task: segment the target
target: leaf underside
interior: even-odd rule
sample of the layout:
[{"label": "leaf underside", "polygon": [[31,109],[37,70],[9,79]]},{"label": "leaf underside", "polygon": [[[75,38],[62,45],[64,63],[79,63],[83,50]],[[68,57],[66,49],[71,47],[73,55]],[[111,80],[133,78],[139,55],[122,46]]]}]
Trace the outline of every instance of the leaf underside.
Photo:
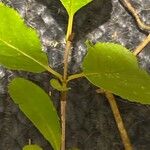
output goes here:
[{"label": "leaf underside", "polygon": [[23,150],[42,150],[42,148],[37,145],[27,145],[23,147]]},{"label": "leaf underside", "polygon": [[0,1],[0,64],[1,64],[10,69],[27,71],[32,72],[40,72],[45,71],[48,66],[48,63],[46,54],[42,51],[40,41],[38,36],[34,29],[30,28],[26,26],[23,20],[17,12],[13,9],[6,6],[2,3]]},{"label": "leaf underside", "polygon": [[30,81],[26,80],[22,78],[16,78],[9,84],[8,88],[10,96],[11,96],[15,103],[19,105],[19,107],[21,110],[32,122],[39,130],[43,135],[51,144],[53,146],[54,150],[60,150],[60,140],[61,136],[60,129],[59,117],[58,116],[55,108],[53,104],[51,99],[49,97],[41,88]]},{"label": "leaf underside", "polygon": [[137,102],[145,104],[150,104],[150,77],[147,73],[147,72],[140,68],[138,64],[137,59],[131,52],[124,47],[118,44],[108,43],[98,43],[95,45],[91,46],[89,45],[88,53],[84,59],[83,64],[83,69],[84,73],[89,81],[95,85],[111,92],[115,94],[131,101]]},{"label": "leaf underside", "polygon": [[60,0],[66,9],[68,13],[69,16],[73,16],[78,10],[93,0]]}]

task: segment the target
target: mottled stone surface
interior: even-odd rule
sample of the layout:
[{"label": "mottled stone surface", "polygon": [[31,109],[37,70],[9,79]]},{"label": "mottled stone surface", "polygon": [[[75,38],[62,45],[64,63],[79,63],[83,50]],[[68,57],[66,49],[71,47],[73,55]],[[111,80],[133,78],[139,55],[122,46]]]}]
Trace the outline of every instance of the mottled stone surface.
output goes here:
[{"label": "mottled stone surface", "polygon": [[[70,83],[72,90],[70,89],[67,112],[67,148],[76,147],[82,150],[122,150],[124,149],[109,105],[105,97],[96,93],[95,91],[96,87],[92,86],[86,79],[79,79]],[[121,44],[132,50],[145,38],[146,33],[139,30],[133,18],[122,5],[120,0],[92,0],[94,1],[78,12],[75,17],[74,27],[75,37],[72,50],[72,57],[69,70],[70,73],[80,72],[81,68],[81,63],[86,53],[85,40],[88,39],[94,42],[101,41],[116,42]],[[23,146],[28,143],[28,138],[32,139],[32,142],[40,145],[45,150],[50,150],[52,149],[42,136],[26,117],[21,113],[16,105],[11,100],[7,92],[7,84],[13,77],[18,76],[24,77],[33,81],[43,87],[47,92],[51,91],[56,106],[59,111],[59,93],[52,89],[49,84],[49,79],[52,77],[46,73],[38,74],[33,74],[24,72],[10,71],[0,67],[0,150],[21,150]],[[59,1],[60,0],[0,0],[1,1],[15,8],[22,16],[25,20],[27,24],[37,29],[43,45],[43,50],[47,52],[50,65],[58,71],[62,73],[62,65],[63,51],[65,44],[65,40],[64,40],[67,23],[67,15],[65,10]],[[150,150],[150,106],[142,105],[129,102],[118,97],[116,97],[121,113],[133,145],[134,150]],[[145,23],[150,24],[150,0],[132,0],[132,3]],[[150,70],[150,54],[149,50],[150,46],[149,44],[139,56],[139,63],[149,72]]]}]

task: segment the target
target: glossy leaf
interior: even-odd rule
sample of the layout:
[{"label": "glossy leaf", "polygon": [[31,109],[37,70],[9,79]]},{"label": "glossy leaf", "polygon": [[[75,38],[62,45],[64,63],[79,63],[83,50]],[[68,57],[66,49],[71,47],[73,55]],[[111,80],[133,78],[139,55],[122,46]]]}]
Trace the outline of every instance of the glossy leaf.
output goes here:
[{"label": "glossy leaf", "polygon": [[136,57],[128,50],[122,46],[117,44],[109,43],[96,43],[98,44],[91,46],[92,45],[87,46],[89,47],[88,52],[85,58],[84,57],[83,68],[84,73],[89,81],[95,85],[104,89],[112,92],[113,93],[131,101],[139,102],[145,104],[150,104],[150,77],[147,73],[147,72],[142,69],[138,66],[138,63]]},{"label": "glossy leaf", "polygon": [[68,88],[64,88],[57,79],[51,79],[50,82],[51,86],[55,89],[59,91],[66,91],[70,89]]},{"label": "glossy leaf", "polygon": [[42,148],[37,145],[27,145],[23,147],[23,150],[44,150]]},{"label": "glossy leaf", "polygon": [[23,20],[17,12],[13,9],[6,6],[2,3],[0,1],[0,64],[1,64],[10,69],[19,70],[21,70],[33,72],[40,72],[45,71],[48,67],[48,63],[46,54],[42,51],[40,41],[38,36],[34,29],[30,28],[26,26]]},{"label": "glossy leaf", "polygon": [[69,16],[73,16],[78,10],[93,0],[60,0],[66,9],[69,15]]},{"label": "glossy leaf", "polygon": [[39,130],[43,135],[51,144],[53,146],[54,150],[60,150],[60,140],[61,136],[60,129],[59,117],[58,116],[55,108],[52,102],[52,101],[46,93],[38,86],[30,81],[26,80],[22,78],[15,78],[9,85],[8,89],[10,95],[16,104],[18,104],[21,110],[32,122]]}]

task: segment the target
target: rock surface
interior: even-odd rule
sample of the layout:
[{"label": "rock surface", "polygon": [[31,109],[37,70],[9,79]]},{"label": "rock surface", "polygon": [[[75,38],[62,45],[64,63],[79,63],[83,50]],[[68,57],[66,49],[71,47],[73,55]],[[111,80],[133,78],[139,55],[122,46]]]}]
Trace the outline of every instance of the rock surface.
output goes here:
[{"label": "rock surface", "polygon": [[[71,89],[69,96],[67,112],[67,148],[77,147],[82,150],[124,150],[123,146],[109,105],[105,97],[96,93],[95,91],[96,87],[94,87],[85,79],[79,79],[70,83]],[[85,7],[76,14],[74,26],[75,38],[73,45],[72,59],[70,59],[70,64],[69,73],[81,72],[81,62],[86,53],[86,49],[84,43],[86,39],[88,39],[94,42],[101,41],[116,42],[121,44],[132,50],[145,38],[146,34],[138,28],[133,18],[122,5],[121,0],[92,0],[94,1]],[[56,106],[59,111],[59,93],[52,89],[48,83],[51,76],[46,73],[38,74],[34,74],[7,70],[0,66],[0,150],[21,150],[23,146],[28,143],[28,139],[32,139],[32,142],[40,145],[45,150],[52,150],[51,146],[46,142],[42,136],[11,100],[7,92],[7,84],[14,76],[19,76],[27,78],[35,82],[45,89],[47,92],[51,91]],[[62,68],[63,51],[65,44],[65,34],[67,23],[67,15],[65,10],[59,1],[60,0],[0,0],[1,1],[14,8],[20,13],[25,20],[27,24],[37,29],[43,45],[43,50],[47,51],[50,65],[58,71],[62,72],[61,66]],[[134,150],[150,150],[150,106],[142,105],[124,100],[118,97],[116,97],[124,122],[132,142]],[[136,8],[142,19],[145,23],[150,24],[150,0],[132,0],[132,4]],[[149,50],[150,46],[149,44],[139,56],[139,63],[149,72],[150,70],[150,54]]]}]

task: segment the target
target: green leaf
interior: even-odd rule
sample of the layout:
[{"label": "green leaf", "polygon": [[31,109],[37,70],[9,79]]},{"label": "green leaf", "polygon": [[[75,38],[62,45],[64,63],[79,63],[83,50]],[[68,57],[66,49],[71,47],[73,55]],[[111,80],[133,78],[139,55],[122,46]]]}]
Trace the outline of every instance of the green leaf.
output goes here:
[{"label": "green leaf", "polygon": [[93,0],[60,0],[66,9],[69,15],[69,16],[73,16],[78,10]]},{"label": "green leaf", "polygon": [[147,73],[147,72],[140,68],[139,68],[137,60],[135,56],[128,50],[122,46],[117,44],[109,43],[97,43],[97,44],[90,47],[86,56],[84,59],[83,65],[83,69],[84,73],[89,81],[95,85],[104,89],[112,92],[113,93],[131,101],[139,102],[145,104],[150,104],[150,77]]},{"label": "green leaf", "polygon": [[51,79],[50,82],[51,86],[55,89],[59,91],[68,91],[70,89],[68,88],[64,88],[57,79]]},{"label": "green leaf", "polygon": [[19,105],[19,107],[21,110],[32,122],[39,130],[43,135],[51,144],[53,146],[54,150],[60,150],[60,138],[61,140],[60,125],[59,118],[57,114],[56,110],[53,104],[51,99],[49,97],[40,87],[29,81],[22,78],[16,78],[9,84],[8,88],[10,96],[11,96],[15,103]]},{"label": "green leaf", "polygon": [[27,145],[23,147],[23,150],[42,150],[42,148],[37,145]]},{"label": "green leaf", "polygon": [[33,29],[26,26],[23,20],[17,12],[13,9],[6,6],[2,3],[0,1],[0,64],[1,64],[10,69],[19,70],[21,70],[33,72],[41,72],[47,70],[48,67],[48,63],[46,54],[42,51],[40,42],[39,38],[37,34]]}]

